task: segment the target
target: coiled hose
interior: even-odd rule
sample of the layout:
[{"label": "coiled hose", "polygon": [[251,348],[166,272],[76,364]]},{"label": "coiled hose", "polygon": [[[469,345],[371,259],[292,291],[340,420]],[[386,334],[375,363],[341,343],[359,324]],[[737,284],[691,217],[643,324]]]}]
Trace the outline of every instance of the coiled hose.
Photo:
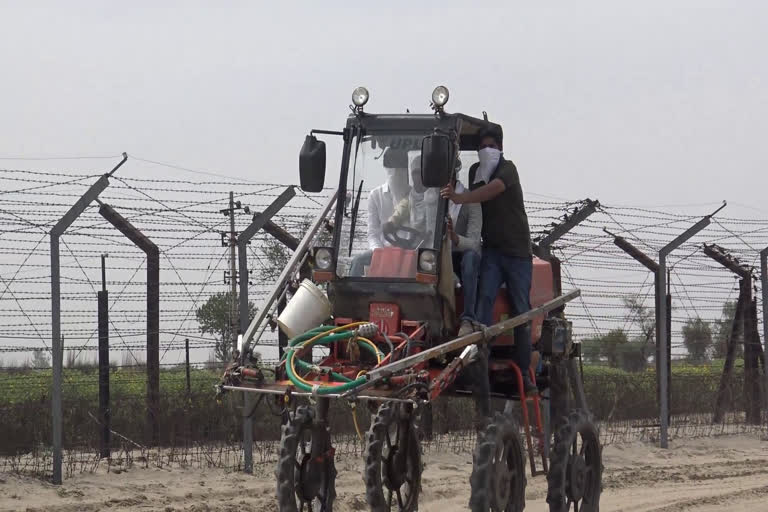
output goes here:
[{"label": "coiled hose", "polygon": [[354,380],[335,372],[330,372],[330,376],[338,382],[331,383],[312,383],[301,377],[296,370],[297,366],[306,370],[318,370],[317,366],[296,358],[296,354],[315,345],[329,345],[340,341],[353,339],[359,347],[369,352],[376,357],[377,363],[381,362],[383,354],[370,339],[360,336],[357,329],[363,326],[371,325],[367,322],[358,322],[336,327],[320,326],[290,340],[284,355],[286,370],[289,380],[300,390],[320,395],[345,392],[355,388],[366,382],[366,378],[360,373]]}]

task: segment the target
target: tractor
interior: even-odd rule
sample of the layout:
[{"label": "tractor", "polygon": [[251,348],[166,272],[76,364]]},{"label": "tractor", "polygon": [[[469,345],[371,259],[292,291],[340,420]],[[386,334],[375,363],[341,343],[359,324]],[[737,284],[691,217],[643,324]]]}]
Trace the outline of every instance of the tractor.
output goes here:
[{"label": "tractor", "polygon": [[[277,322],[289,338],[272,382],[267,380],[252,355],[250,339],[256,327],[253,323],[241,340],[234,362],[226,369],[219,389],[276,395],[286,403],[276,475],[278,511],[332,511],[335,494],[334,450],[329,425],[330,400],[367,403],[372,413],[371,425],[364,437],[364,479],[366,500],[371,511],[417,511],[422,475],[420,416],[438,398],[469,396],[474,400],[476,437],[469,501],[471,511],[523,511],[528,465],[532,476],[547,474],[547,501],[552,512],[599,510],[602,470],[599,433],[587,406],[578,365],[580,346],[572,341],[572,325],[564,315],[565,304],[579,296],[579,290],[562,293],[559,261],[546,252],[534,257],[530,312],[511,316],[504,288],[497,294],[491,326],[477,325],[473,333],[457,338],[458,316],[463,308],[463,290],[452,264],[450,243],[445,229],[450,203],[437,192],[458,175],[467,183],[465,173],[477,155],[480,135],[490,129],[501,135],[503,127],[487,119],[444,111],[449,91],[441,85],[432,93],[431,113],[373,114],[364,110],[370,93],[362,86],[354,91],[351,112],[342,131],[312,130],[305,140],[299,156],[300,184],[305,193],[321,193],[325,186],[326,146],[318,136],[340,138],[343,143],[339,180],[327,209],[322,211],[305,239],[311,243],[325,216],[332,217],[332,237],[326,244],[303,243],[294,257],[312,265]],[[515,326],[530,325],[534,354],[532,368],[519,368],[512,360]],[[416,170],[399,186],[387,180],[394,168]],[[277,297],[294,276],[288,268],[271,297]],[[524,392],[522,372],[527,372],[539,392]],[[396,186],[409,198],[390,205]],[[392,210],[390,221],[380,225],[381,207]],[[493,410],[492,399],[506,400],[503,412]],[[288,406],[306,398],[310,405]]]}]

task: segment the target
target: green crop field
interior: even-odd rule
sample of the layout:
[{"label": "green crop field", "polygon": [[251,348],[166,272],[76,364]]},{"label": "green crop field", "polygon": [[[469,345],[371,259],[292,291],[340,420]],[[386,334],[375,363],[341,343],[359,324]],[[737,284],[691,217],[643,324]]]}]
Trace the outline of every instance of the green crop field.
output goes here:
[{"label": "green crop field", "polygon": [[[189,393],[186,386],[186,374],[183,368],[161,369],[160,382],[161,409],[158,414],[161,430],[161,444],[172,445],[183,443],[220,441],[235,442],[241,436],[242,397],[229,392],[220,402],[216,400],[214,386],[221,376],[218,370],[192,369]],[[0,378],[0,409],[3,419],[0,429],[0,452],[7,454],[28,450],[38,444],[47,444],[50,439],[50,406],[51,370],[7,370]],[[583,371],[585,390],[591,408],[597,419],[617,421],[654,418],[658,415],[655,371],[650,368],[640,372],[630,372],[605,366],[585,365]],[[99,439],[98,408],[98,374],[95,368],[65,369],[63,393],[65,446],[94,446]],[[146,372],[144,368],[117,368],[110,371],[111,427],[122,435],[142,445],[148,438],[146,399]],[[691,365],[675,361],[672,370],[672,415],[712,413],[722,371],[722,361],[715,361],[707,365]],[[434,407],[437,430],[471,428],[470,402],[465,399],[445,399]],[[279,406],[272,397],[266,397],[255,412],[254,435],[256,439],[277,439],[280,431]],[[742,409],[743,364],[738,360],[733,372],[729,403],[732,410]],[[350,408],[345,402],[334,403],[333,432],[353,432]],[[366,414],[358,413],[363,424],[367,424]]]}]

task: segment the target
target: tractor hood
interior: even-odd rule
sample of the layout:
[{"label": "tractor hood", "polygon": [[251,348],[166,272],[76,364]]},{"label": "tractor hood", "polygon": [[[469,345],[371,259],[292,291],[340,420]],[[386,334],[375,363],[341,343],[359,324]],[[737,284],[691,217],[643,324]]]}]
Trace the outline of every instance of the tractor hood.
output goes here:
[{"label": "tractor hood", "polygon": [[443,309],[442,300],[436,285],[414,282],[395,282],[379,280],[368,280],[362,281],[349,279],[333,281],[328,283],[328,295],[331,305],[332,315],[336,318],[347,318],[357,321],[370,319],[371,304],[391,304],[398,305],[400,320],[408,320],[425,322],[429,323],[428,330],[432,335],[439,335],[442,329],[443,322],[442,313]]}]

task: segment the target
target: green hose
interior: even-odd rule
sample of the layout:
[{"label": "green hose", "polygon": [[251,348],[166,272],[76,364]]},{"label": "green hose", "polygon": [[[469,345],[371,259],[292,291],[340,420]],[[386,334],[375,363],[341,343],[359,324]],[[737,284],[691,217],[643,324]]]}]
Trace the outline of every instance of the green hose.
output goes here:
[{"label": "green hose", "polygon": [[[333,329],[333,327],[319,326],[288,341],[288,346],[283,356],[286,363],[285,367],[290,381],[300,390],[308,392],[313,392],[320,395],[345,392],[361,385],[368,380],[362,375],[354,380],[335,372],[330,373],[331,377],[344,383],[334,386],[310,386],[300,380],[294,371],[293,364],[298,345],[322,333]],[[352,338],[357,334],[353,331],[349,331],[326,335],[299,349],[305,349],[315,345],[328,345],[342,340]],[[360,340],[356,340],[359,346],[378,358],[382,355],[376,348]],[[315,366],[302,360],[298,360],[296,364],[303,369],[311,370]]]},{"label": "green hose", "polygon": [[[316,394],[320,395],[345,392],[361,385],[366,382],[366,378],[361,376],[353,381],[347,382],[338,386],[318,387]],[[305,384],[297,379],[291,366],[286,365],[288,376],[292,383],[300,390],[308,392],[313,392],[313,387]]]},{"label": "green hose", "polygon": [[[330,373],[331,377],[339,381],[346,382],[350,382],[353,380],[343,375],[332,371],[328,373]],[[300,360],[296,361],[298,367],[306,370],[310,370],[314,369],[314,365],[307,362],[303,360],[299,359]]]}]

